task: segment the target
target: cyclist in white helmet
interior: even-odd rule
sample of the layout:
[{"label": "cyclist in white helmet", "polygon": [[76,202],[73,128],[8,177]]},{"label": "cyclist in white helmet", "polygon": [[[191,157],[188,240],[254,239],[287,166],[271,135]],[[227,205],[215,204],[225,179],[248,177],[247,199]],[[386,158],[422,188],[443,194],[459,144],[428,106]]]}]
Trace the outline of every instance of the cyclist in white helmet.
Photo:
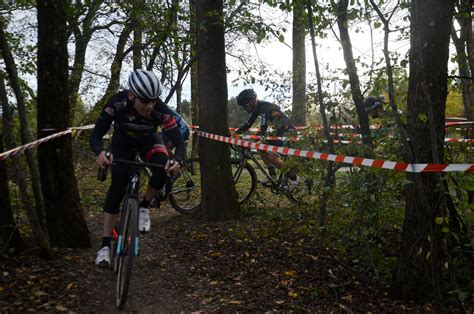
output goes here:
[{"label": "cyclist in white helmet", "polygon": [[[140,232],[148,232],[151,226],[148,209],[149,204],[156,196],[165,183],[167,175],[173,176],[179,173],[180,161],[184,158],[185,150],[185,144],[174,115],[169,109],[159,98],[162,89],[160,81],[153,72],[140,69],[132,71],[128,81],[129,89],[119,92],[111,98],[99,116],[89,140],[92,151],[97,154],[97,162],[100,167],[107,167],[112,163],[113,157],[132,160],[138,151],[146,162],[162,164],[165,168],[155,168],[144,196],[140,203],[139,228]],[[110,264],[110,247],[113,228],[118,217],[121,201],[124,195],[129,176],[130,167],[124,164],[111,165],[112,180],[104,205],[104,219],[102,244],[95,261],[98,266],[107,268]],[[159,125],[175,147],[173,159],[178,162],[171,162],[161,134],[156,133]],[[114,129],[111,146],[111,156],[108,157],[102,143],[102,139],[109,129],[114,122]]]}]

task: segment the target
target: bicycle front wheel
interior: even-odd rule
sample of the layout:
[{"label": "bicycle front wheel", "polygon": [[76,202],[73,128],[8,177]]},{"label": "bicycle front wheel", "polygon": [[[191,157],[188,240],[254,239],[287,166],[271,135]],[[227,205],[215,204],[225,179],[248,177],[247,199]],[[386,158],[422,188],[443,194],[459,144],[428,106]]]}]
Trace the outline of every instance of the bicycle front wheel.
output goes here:
[{"label": "bicycle front wheel", "polygon": [[138,239],[139,235],[138,230],[138,199],[131,197],[126,200],[124,220],[122,222],[117,243],[117,252],[116,256],[117,260],[117,278],[116,301],[116,305],[120,310],[124,307],[128,294],[134,258],[138,253]]},{"label": "bicycle front wheel", "polygon": [[257,176],[255,171],[253,167],[247,162],[243,163],[240,159],[232,159],[231,162],[232,171],[233,179],[236,191],[238,195],[238,200],[239,204],[242,204],[248,200],[255,191],[257,183]]},{"label": "bicycle front wheel", "polygon": [[313,204],[317,199],[317,195],[314,194],[313,182],[312,178],[306,176],[302,174],[298,175],[296,181],[291,182],[286,173],[282,173],[280,176],[279,182],[281,182],[285,195],[292,204],[299,206],[307,206]]},{"label": "bicycle front wheel", "polygon": [[201,200],[201,175],[199,159],[197,158],[191,158],[183,161],[181,175],[177,178],[173,184],[173,187],[169,197],[170,202],[173,208],[177,211],[184,214],[191,214],[199,210],[200,210]]}]

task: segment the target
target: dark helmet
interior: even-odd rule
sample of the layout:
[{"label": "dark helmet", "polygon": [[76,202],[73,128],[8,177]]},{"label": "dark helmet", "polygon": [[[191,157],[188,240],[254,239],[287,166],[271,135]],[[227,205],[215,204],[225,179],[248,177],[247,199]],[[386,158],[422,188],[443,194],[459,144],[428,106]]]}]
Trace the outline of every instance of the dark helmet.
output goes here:
[{"label": "dark helmet", "polygon": [[147,100],[154,100],[158,98],[161,93],[162,89],[160,81],[152,71],[145,70],[141,69],[135,69],[130,75],[128,81],[129,88],[136,97]]},{"label": "dark helmet", "polygon": [[242,91],[241,91],[237,97],[237,102],[239,106],[243,106],[247,105],[250,101],[256,98],[257,96],[256,92],[252,89],[246,89]]},{"label": "dark helmet", "polygon": [[368,96],[364,101],[364,105],[365,109],[369,111],[377,108],[378,107],[383,107],[384,99],[384,97],[383,96],[379,97]]}]

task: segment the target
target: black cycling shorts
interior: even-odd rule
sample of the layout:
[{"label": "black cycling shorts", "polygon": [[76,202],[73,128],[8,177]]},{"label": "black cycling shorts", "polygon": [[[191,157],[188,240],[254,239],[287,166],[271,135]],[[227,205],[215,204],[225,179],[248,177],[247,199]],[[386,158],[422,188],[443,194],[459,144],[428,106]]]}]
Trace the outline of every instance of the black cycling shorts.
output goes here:
[{"label": "black cycling shorts", "polygon": [[[135,158],[136,152],[139,152],[142,158],[147,162],[158,164],[165,165],[168,159],[168,154],[163,142],[162,136],[156,133],[151,136],[132,140],[118,136],[112,139],[112,153],[114,158],[132,160]],[[111,176],[112,174],[111,184],[106,197],[103,210],[107,213],[114,214],[119,213],[120,208],[120,204],[126,191],[126,188],[130,178],[131,166],[123,164],[117,164],[111,166]],[[149,181],[149,185],[156,189],[161,189],[165,183],[166,177],[166,173],[163,167],[159,168],[151,168],[153,174]]]}]

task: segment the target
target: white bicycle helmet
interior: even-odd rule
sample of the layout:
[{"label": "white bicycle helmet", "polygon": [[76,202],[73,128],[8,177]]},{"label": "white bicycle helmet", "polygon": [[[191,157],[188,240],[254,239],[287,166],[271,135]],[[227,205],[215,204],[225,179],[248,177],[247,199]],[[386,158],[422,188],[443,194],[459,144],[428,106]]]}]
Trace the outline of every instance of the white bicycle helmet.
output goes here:
[{"label": "white bicycle helmet", "polygon": [[162,87],[160,82],[156,75],[151,71],[140,69],[135,69],[130,75],[128,81],[129,88],[136,97],[146,100],[156,100],[162,92]]}]

